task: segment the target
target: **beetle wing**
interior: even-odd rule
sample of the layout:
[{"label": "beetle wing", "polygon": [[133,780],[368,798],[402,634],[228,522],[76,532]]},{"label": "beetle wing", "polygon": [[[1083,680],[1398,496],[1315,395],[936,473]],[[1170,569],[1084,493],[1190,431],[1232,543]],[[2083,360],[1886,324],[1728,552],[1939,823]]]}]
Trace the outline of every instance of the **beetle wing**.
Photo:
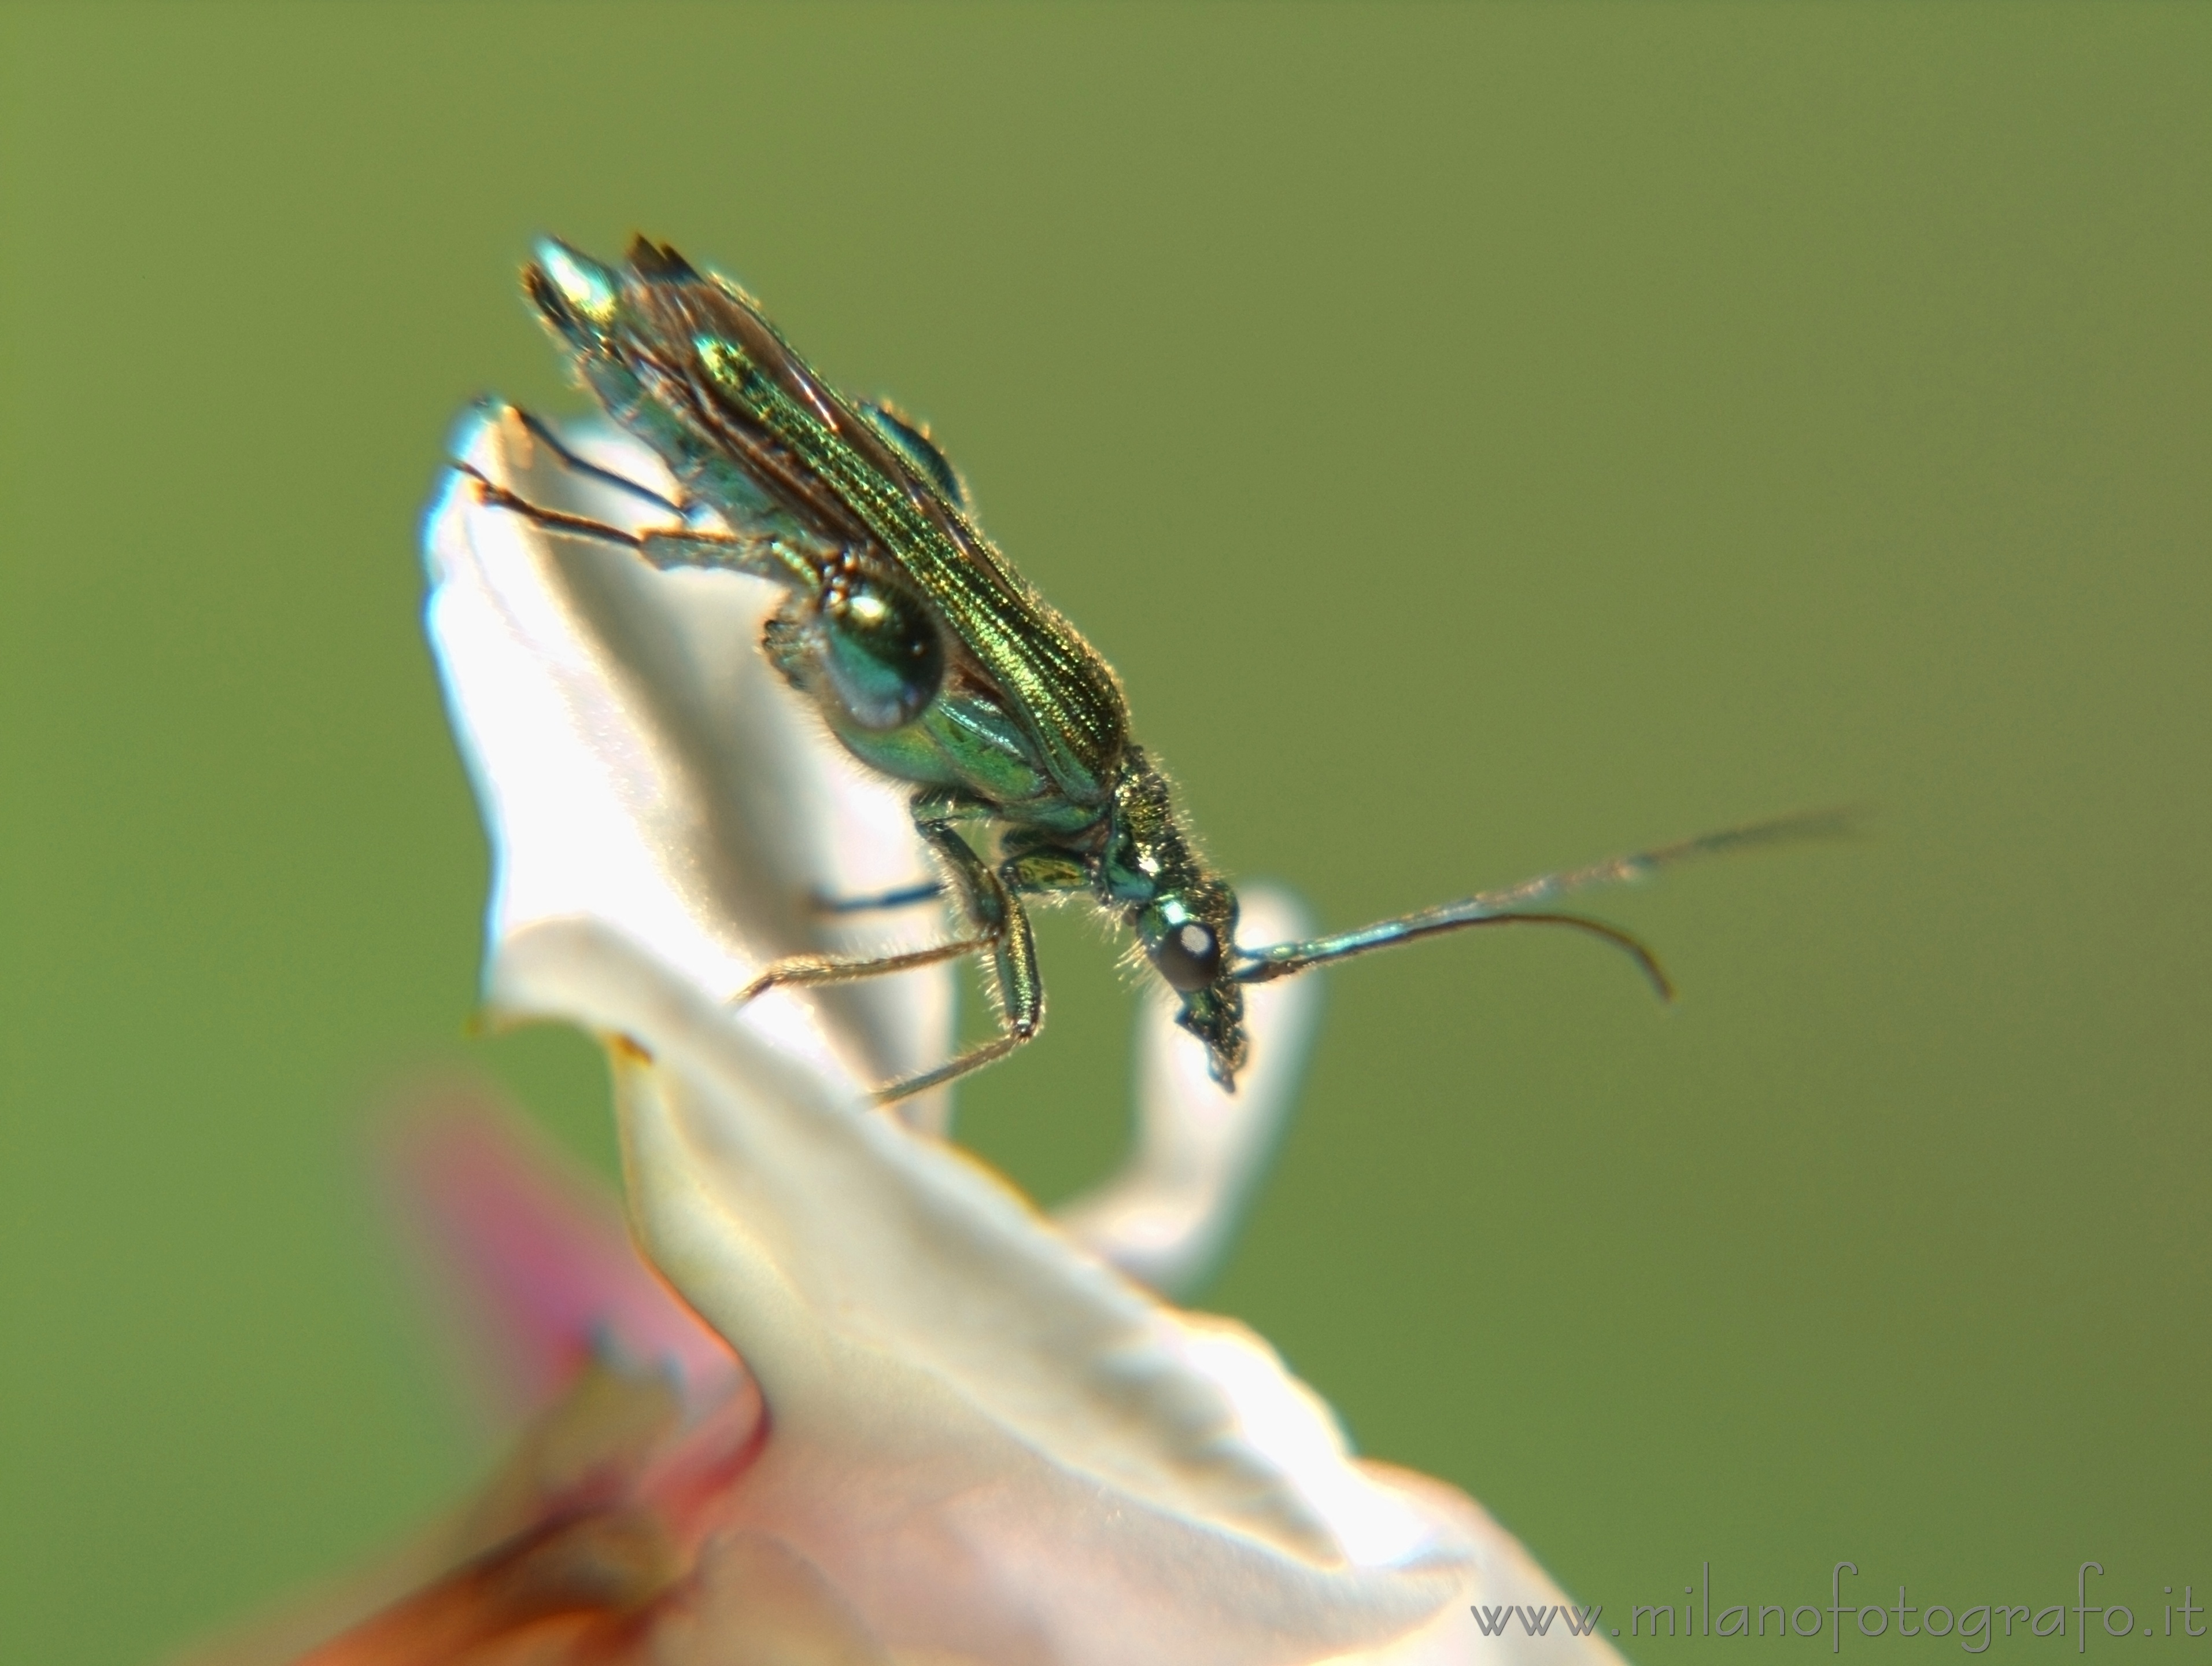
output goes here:
[{"label": "beetle wing", "polygon": [[[980,677],[998,692],[1036,745],[1039,761],[1060,790],[1079,802],[1103,803],[1127,742],[1127,708],[1115,674],[1066,621],[1035,593],[967,517],[952,471],[923,435],[896,416],[897,437],[818,379],[743,292],[723,279],[700,277],[671,252],[643,242],[631,250],[628,289],[639,376],[650,396],[735,459],[760,493],[825,544],[871,554],[900,572],[935,605]],[[750,518],[757,509],[742,502],[728,507]]]}]

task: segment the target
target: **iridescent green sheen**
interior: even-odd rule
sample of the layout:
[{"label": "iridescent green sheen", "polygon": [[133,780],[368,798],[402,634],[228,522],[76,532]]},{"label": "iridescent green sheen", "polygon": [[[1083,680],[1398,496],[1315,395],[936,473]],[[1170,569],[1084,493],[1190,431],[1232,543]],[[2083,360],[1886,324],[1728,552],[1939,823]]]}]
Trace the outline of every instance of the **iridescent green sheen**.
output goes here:
[{"label": "iridescent green sheen", "polygon": [[[1648,952],[1609,926],[1529,909],[1571,888],[1637,876],[1664,862],[1780,834],[1823,830],[1818,818],[1742,830],[1543,879],[1327,939],[1247,950],[1236,945],[1237,895],[1196,856],[1162,775],[1129,735],[1127,708],[1114,672],[980,532],[958,475],[921,427],[888,407],[846,399],[811,371],[739,288],[641,238],[615,269],[549,239],[524,273],[526,290],[605,410],[664,460],[679,486],[672,526],[635,533],[540,508],[480,478],[482,499],[535,519],[549,531],[628,544],[655,565],[725,567],[776,581],[789,594],[766,629],[763,649],[859,761],[913,787],[914,823],[945,874],[944,885],[830,908],[899,906],[946,893],[970,934],[933,950],[869,961],[807,956],[771,965],[748,991],[871,976],[968,953],[986,956],[1000,998],[1002,1034],[944,1066],[880,1090],[886,1100],[932,1086],[1006,1055],[1042,1028],[1045,996],[1022,897],[1082,894],[1127,926],[1181,1003],[1178,1022],[1206,1043],[1215,1079],[1231,1087],[1246,1056],[1242,987],[1439,931],[1514,922],[1572,925],[1622,945],[1665,987]],[[702,532],[690,512],[711,508],[731,531]],[[532,424],[573,467],[586,465]]]}]

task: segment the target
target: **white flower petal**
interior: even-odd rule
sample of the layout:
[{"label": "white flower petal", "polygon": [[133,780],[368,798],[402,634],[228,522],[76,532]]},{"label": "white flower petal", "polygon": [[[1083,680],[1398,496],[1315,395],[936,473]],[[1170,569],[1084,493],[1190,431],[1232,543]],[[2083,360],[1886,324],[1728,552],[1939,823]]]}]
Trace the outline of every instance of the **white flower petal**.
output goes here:
[{"label": "white flower petal", "polygon": [[507,945],[514,975],[533,1005],[554,1000],[613,1039],[634,1211],[653,1262],[745,1359],[769,1402],[774,1434],[744,1489],[749,1520],[784,1537],[830,1574],[886,1641],[1005,1660],[1208,1662],[1308,1659],[1391,1641],[1425,1622],[1468,1585],[1474,1553],[1455,1521],[1348,1459],[1328,1411],[1248,1331],[1164,1309],[1059,1237],[992,1173],[859,1103],[848,1085],[728,1019],[681,979],[603,926],[556,921],[535,927]]},{"label": "white flower petal", "polygon": [[[1127,1273],[1158,1289],[1172,1292],[1190,1288],[1207,1275],[1224,1248],[1296,1099],[1321,1001],[1321,979],[1309,976],[1257,986],[1246,992],[1248,1019],[1255,1046],[1233,1094],[1212,1080],[1203,1045],[1174,1023],[1176,1003],[1163,987],[1149,990],[1138,1022],[1139,1089],[1137,1138],[1126,1166],[1103,1185],[1063,1205],[1054,1215],[1061,1230]],[[1248,946],[1293,939],[1306,934],[1310,921],[1288,892],[1257,885],[1243,890],[1239,937]]]}]

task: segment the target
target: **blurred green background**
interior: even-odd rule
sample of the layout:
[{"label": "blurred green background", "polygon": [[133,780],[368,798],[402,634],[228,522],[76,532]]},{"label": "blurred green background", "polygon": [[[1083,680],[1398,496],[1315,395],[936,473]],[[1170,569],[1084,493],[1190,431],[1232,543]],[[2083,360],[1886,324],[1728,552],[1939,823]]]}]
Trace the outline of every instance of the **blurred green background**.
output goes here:
[{"label": "blurred green background", "polygon": [[[1467,1486],[1609,1619],[1713,1572],[1716,1601],[1826,1602],[1831,1561],[1856,1560],[1864,1601],[2069,1602],[2080,1559],[2140,1614],[2212,1577],[2207,970],[2212,480],[2212,11],[2201,7],[739,8],[453,5],[0,9],[4,172],[5,1104],[0,1110],[0,1658],[141,1661],[369,1552],[454,1497],[489,1454],[451,1392],[362,1185],[368,1109],[425,1067],[489,1069],[602,1168],[612,1153],[596,1055],[559,1032],[466,1043],[486,854],[417,629],[416,517],[456,408],[481,390],[575,410],[513,277],[536,229],[606,252],[641,228],[741,277],[828,374],[932,418],[1007,550],[1113,660],[1224,866],[1293,882],[1338,927],[1618,848],[1796,806],[1869,804],[1870,840],[1705,867],[1599,907],[1661,946],[1685,994],[1665,1011],[1602,951],[1540,933],[1459,939],[1337,973],[1310,1090],[1248,1233],[1205,1302],[1254,1322],[1339,1408],[1364,1449]],[[1103,1168],[1120,1131],[1131,1000],[1086,924],[1048,927],[1048,1038],[966,1093],[966,1134],[1048,1198]]]}]

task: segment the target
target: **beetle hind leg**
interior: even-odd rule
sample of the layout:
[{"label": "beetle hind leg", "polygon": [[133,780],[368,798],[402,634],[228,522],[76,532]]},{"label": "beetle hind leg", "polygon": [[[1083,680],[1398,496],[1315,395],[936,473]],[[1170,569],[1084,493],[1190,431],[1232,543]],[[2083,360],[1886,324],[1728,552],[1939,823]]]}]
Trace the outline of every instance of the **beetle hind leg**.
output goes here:
[{"label": "beetle hind leg", "polygon": [[612,489],[680,519],[685,514],[685,504],[620,472],[592,462],[573,449],[547,423],[520,406],[507,405],[501,421],[514,425],[529,441],[544,447],[564,471]]}]

